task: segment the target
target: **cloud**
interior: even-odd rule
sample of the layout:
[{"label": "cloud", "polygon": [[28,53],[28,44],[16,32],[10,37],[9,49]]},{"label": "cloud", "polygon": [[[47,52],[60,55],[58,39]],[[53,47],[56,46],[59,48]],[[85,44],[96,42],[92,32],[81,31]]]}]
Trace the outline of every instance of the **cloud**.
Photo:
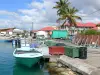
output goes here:
[{"label": "cloud", "polygon": [[[42,2],[33,1],[30,5],[29,3],[28,6],[32,9],[19,9],[18,11],[23,14],[26,15],[32,19],[30,19],[31,23],[32,21],[36,24],[35,25],[37,25],[37,27],[35,26],[36,29],[38,26],[40,27],[40,28],[44,26],[51,25],[55,25],[56,23],[57,17],[56,10],[52,8],[54,7],[52,6],[55,6],[55,3],[53,1],[45,0]],[[23,17],[25,17],[24,15]],[[38,25],[40,24],[40,26]]]},{"label": "cloud", "polygon": [[[71,1],[72,5],[73,6],[74,6],[79,10],[78,15],[79,13],[81,17],[82,15],[83,22],[92,22],[97,23],[95,22],[100,22],[100,21],[99,17],[100,19],[99,13],[100,15],[100,11],[97,10],[100,10],[100,0],[76,0],[78,1],[74,0],[68,0]],[[97,12],[96,13],[96,11],[97,11]],[[81,12],[81,13],[80,14],[80,12]],[[84,17],[83,18],[83,16],[84,16]]]},{"label": "cloud", "polygon": [[56,23],[56,18],[57,20],[56,14],[56,10],[54,9],[52,9],[55,4],[53,1],[43,0],[42,2],[38,2],[37,0],[33,1],[32,3],[28,4],[29,8],[30,9],[18,9],[18,11],[16,12],[12,12],[5,10],[0,10],[0,16],[3,15],[9,17],[7,18],[6,18],[2,21],[3,18],[2,17],[0,22],[1,22],[0,26],[3,25],[5,25],[3,27],[15,26],[16,27],[25,28],[29,29],[31,26],[33,21],[34,23],[34,28],[37,29],[38,29],[45,26],[50,25],[55,25]]},{"label": "cloud", "polygon": [[[39,29],[46,26],[51,25],[57,25],[56,21],[58,17],[57,14],[56,9],[53,9],[53,6],[55,6],[55,2],[59,0],[42,0],[39,2],[38,0],[34,0],[30,3],[26,5],[28,5],[28,8],[24,9],[18,9],[17,12],[12,12],[5,10],[0,10],[0,16],[4,16],[0,18],[0,27],[14,27],[26,29],[33,29],[31,28],[32,26],[32,21],[34,24],[34,29]],[[96,23],[100,21],[99,17],[100,18],[99,14],[100,12],[95,13],[91,15],[89,14],[91,13],[99,9],[100,9],[100,0],[94,0],[96,1],[92,0],[69,0],[72,4],[72,6],[74,6],[80,11],[76,14],[80,16],[81,16],[83,20],[82,22],[92,22]],[[3,18],[5,17],[7,16],[7,18]]]}]

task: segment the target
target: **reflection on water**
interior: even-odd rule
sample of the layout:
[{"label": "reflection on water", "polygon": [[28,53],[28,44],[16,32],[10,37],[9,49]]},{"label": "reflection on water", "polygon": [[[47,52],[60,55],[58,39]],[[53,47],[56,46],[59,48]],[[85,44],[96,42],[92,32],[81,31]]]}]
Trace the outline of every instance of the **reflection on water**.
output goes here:
[{"label": "reflection on water", "polygon": [[40,66],[38,65],[36,65],[31,68],[30,69],[26,67],[21,65],[15,64],[15,60],[13,56],[13,54],[14,48],[12,48],[12,44],[10,43],[5,42],[2,40],[0,40],[0,75],[49,75],[47,69],[40,69]]},{"label": "reflection on water", "polygon": [[36,65],[31,68],[27,68],[27,67],[22,65],[16,64],[13,69],[13,75],[44,75],[43,71],[40,69],[39,65]]},{"label": "reflection on water", "polygon": [[4,40],[0,40],[0,75],[14,75],[12,74],[14,61],[12,53],[13,53],[14,49],[12,48],[12,44],[10,43],[4,42]]}]

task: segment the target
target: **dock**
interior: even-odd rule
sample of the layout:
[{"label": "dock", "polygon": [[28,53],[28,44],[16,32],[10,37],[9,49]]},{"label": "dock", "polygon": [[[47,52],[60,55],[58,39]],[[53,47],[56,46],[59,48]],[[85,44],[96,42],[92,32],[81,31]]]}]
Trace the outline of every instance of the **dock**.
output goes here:
[{"label": "dock", "polygon": [[[100,49],[98,48],[99,49],[93,48],[88,48],[87,51],[87,59],[72,58],[64,55],[57,55],[59,56],[55,55],[50,56],[50,62],[57,62],[58,64],[58,62],[70,68],[70,69],[83,75],[100,75]],[[64,41],[57,41],[55,40],[53,41],[63,43],[67,45],[72,45],[72,44],[67,42],[67,43]]]}]

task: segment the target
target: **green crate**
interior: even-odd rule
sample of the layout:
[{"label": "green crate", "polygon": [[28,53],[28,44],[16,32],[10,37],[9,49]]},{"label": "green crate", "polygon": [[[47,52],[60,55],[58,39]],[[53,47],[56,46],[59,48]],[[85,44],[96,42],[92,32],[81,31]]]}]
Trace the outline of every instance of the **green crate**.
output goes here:
[{"label": "green crate", "polygon": [[66,46],[65,49],[65,55],[73,58],[78,57],[79,57],[79,48],[78,47],[70,46]]},{"label": "green crate", "polygon": [[55,46],[57,44],[53,42],[52,41],[51,46]]},{"label": "green crate", "polygon": [[51,44],[53,42],[49,41],[46,41],[45,43],[47,46]]},{"label": "green crate", "polygon": [[55,42],[51,41],[47,41],[44,43],[48,46],[55,46],[57,44]]}]

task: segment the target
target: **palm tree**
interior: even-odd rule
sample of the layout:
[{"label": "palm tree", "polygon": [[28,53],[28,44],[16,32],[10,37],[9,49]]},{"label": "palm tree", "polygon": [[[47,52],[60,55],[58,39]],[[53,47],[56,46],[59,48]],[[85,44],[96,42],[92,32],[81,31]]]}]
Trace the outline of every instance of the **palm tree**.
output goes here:
[{"label": "palm tree", "polygon": [[60,17],[61,13],[65,10],[64,9],[68,8],[68,7],[70,3],[70,2],[67,1],[69,0],[61,0],[55,3],[58,4],[52,8],[58,9],[57,10],[57,15],[59,15]]},{"label": "palm tree", "polygon": [[59,9],[57,11],[57,15],[59,15],[59,17],[57,21],[59,21],[64,20],[64,24],[63,22],[62,27],[67,21],[70,25],[70,28],[72,26],[76,26],[76,19],[82,20],[80,19],[82,18],[78,16],[75,14],[79,11],[74,7],[69,6],[70,2],[67,1],[69,0],[59,0],[61,1],[55,3],[58,4],[54,7],[52,8]]},{"label": "palm tree", "polygon": [[74,7],[70,7],[66,9],[65,9],[63,13],[62,11],[60,18],[57,20],[64,20],[64,23],[61,25],[64,25],[67,21],[70,25],[71,26],[76,26],[76,20],[79,19],[77,20],[82,20],[81,17],[80,17],[75,14],[79,11]]}]

